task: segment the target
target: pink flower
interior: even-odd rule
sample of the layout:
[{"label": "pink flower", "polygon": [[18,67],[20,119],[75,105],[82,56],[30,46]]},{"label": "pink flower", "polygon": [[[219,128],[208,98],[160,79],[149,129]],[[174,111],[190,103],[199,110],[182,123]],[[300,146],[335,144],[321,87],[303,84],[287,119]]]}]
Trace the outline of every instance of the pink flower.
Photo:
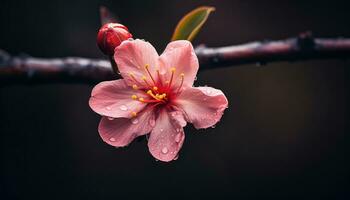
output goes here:
[{"label": "pink flower", "polygon": [[219,121],[228,105],[228,101],[222,91],[209,87],[192,87],[199,67],[196,55],[190,42],[184,40],[171,42],[166,48],[163,54],[159,56],[154,48],[150,43],[138,39],[125,41],[115,49],[114,57],[123,79],[102,82],[95,86],[92,92],[89,104],[94,111],[103,116],[98,129],[100,135],[105,142],[113,146],[120,147],[126,146],[136,137],[149,134],[148,145],[150,153],[157,159],[164,161],[170,161],[176,159],[184,141],[185,135],[183,129],[189,121],[197,129],[211,127]]}]

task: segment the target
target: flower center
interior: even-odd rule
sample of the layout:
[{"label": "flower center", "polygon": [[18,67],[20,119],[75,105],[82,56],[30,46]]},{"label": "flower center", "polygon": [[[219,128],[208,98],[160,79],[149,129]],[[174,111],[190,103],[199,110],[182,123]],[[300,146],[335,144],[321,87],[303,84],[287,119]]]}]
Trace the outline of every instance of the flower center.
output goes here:
[{"label": "flower center", "polygon": [[[130,97],[133,99],[145,103],[150,103],[163,104],[168,102],[172,95],[176,95],[181,92],[184,80],[184,72],[175,77],[176,68],[174,67],[170,68],[171,75],[169,80],[164,81],[164,75],[160,74],[159,70],[157,68],[156,73],[158,79],[155,79],[156,76],[152,75],[149,69],[150,66],[147,63],[144,67],[146,74],[142,76],[140,80],[135,77],[134,73],[130,72],[129,74],[134,83],[132,86],[133,89],[138,90],[142,90],[147,94],[148,98],[139,97],[135,94]],[[174,86],[178,80],[180,83],[176,89]],[[132,112],[131,116],[135,117],[137,113]],[[175,79],[179,77],[180,80]],[[139,89],[141,85],[142,89]]]}]

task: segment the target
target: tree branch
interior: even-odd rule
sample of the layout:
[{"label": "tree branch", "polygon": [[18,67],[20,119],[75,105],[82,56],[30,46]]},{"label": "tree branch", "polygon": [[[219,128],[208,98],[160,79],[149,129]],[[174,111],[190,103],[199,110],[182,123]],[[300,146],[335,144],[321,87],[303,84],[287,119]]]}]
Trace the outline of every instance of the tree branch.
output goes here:
[{"label": "tree branch", "polygon": [[[313,38],[310,33],[304,33],[295,38],[291,38],[277,41],[269,41],[255,42],[239,45],[214,48],[209,48],[202,45],[196,48],[195,50],[199,60],[201,70],[206,69],[213,69],[218,67],[233,66],[256,63],[260,65],[263,65],[269,62],[280,61],[300,61],[314,59],[346,59],[350,58],[350,39],[345,38],[333,39],[325,39]],[[73,57],[48,59],[23,56],[16,56],[12,57],[5,52],[0,50],[0,86],[25,83],[89,83],[93,84],[105,80],[111,80],[119,77],[113,73],[109,61],[105,60],[82,58]]]}]

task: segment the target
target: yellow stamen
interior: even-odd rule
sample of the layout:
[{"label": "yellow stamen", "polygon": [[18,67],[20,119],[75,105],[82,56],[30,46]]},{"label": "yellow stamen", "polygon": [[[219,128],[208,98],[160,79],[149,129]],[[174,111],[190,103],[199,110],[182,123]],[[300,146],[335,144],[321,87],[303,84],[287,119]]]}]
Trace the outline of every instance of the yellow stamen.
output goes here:
[{"label": "yellow stamen", "polygon": [[168,90],[170,88],[173,80],[174,74],[176,70],[177,69],[173,67],[173,68],[170,69],[172,74],[171,73],[171,77],[168,85]]},{"label": "yellow stamen", "polygon": [[137,83],[139,84],[141,83],[137,80],[136,79],[134,75],[134,73],[130,72],[129,74],[132,79]]},{"label": "yellow stamen", "polygon": [[155,96],[152,92],[152,90],[148,90],[147,93],[149,95],[155,99],[159,100],[157,96]]},{"label": "yellow stamen", "polygon": [[131,87],[136,90],[137,88],[138,90],[138,86],[135,84]]},{"label": "yellow stamen", "polygon": [[135,100],[137,99],[137,96],[136,95],[132,95],[132,99]]},{"label": "yellow stamen", "polygon": [[146,76],[142,76],[141,78],[151,89],[152,87],[148,82]]},{"label": "yellow stamen", "polygon": [[154,86],[153,89],[155,91],[159,90],[158,89],[158,87]]},{"label": "yellow stamen", "polygon": [[149,65],[147,64],[146,63],[145,68],[148,74],[152,80],[155,85],[155,81],[151,74],[149,70]]},{"label": "yellow stamen", "polygon": [[166,94],[164,93],[160,95],[158,95],[158,99],[161,100],[165,98],[166,96]]},{"label": "yellow stamen", "polygon": [[144,98],[140,97],[142,98],[139,98],[140,103],[141,102],[144,102]]},{"label": "yellow stamen", "polygon": [[182,87],[184,80],[184,78],[185,74],[183,73],[180,74],[181,81],[180,86],[178,88],[177,93],[179,93]]},{"label": "yellow stamen", "polygon": [[137,113],[133,111],[132,113],[131,111],[131,116],[134,117],[138,116],[137,115]]}]

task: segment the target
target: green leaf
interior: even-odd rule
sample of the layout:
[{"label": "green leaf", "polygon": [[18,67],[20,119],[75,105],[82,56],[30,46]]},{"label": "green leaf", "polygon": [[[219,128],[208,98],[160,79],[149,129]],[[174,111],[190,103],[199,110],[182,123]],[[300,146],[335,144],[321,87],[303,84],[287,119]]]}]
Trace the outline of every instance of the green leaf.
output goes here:
[{"label": "green leaf", "polygon": [[187,40],[192,41],[199,31],[207,19],[210,13],[216,9],[213,7],[203,6],[195,9],[190,12],[183,17],[179,22],[176,27],[172,37],[170,41],[179,40]]}]

